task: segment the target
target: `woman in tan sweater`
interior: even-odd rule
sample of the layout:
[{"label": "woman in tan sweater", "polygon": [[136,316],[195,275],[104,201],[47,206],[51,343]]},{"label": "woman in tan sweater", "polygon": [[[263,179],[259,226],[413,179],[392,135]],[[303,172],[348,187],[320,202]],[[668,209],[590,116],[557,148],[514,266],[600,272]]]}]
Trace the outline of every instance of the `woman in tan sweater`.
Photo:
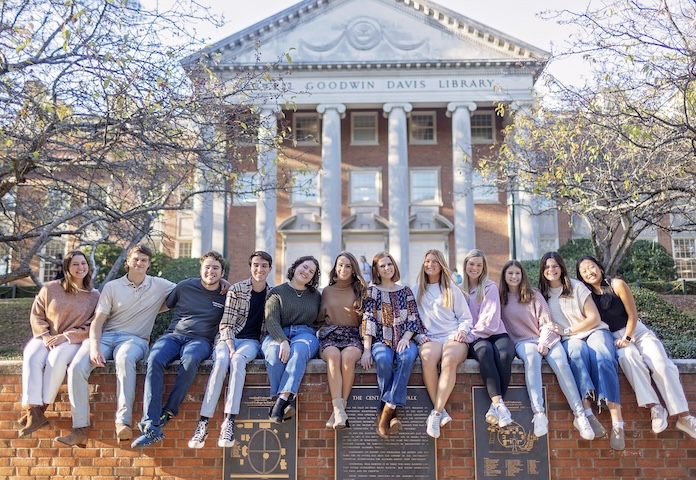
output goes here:
[{"label": "woman in tan sweater", "polygon": [[92,287],[91,271],[90,266],[84,254],[78,250],[67,253],[63,261],[64,278],[46,283],[39,292],[33,304],[30,319],[33,337],[27,344],[23,353],[22,386],[22,407],[24,412],[19,422],[21,426],[19,433],[20,437],[31,433],[47,425],[48,421],[44,415],[47,405],[53,403],[67,371],[67,367],[89,334],[89,328],[99,297],[99,292]]},{"label": "woman in tan sweater", "polygon": [[329,285],[323,290],[318,322],[323,325],[318,334],[320,341],[320,354],[327,364],[328,381],[333,405],[333,412],[326,424],[327,428],[341,429],[347,427],[346,403],[354,382],[355,366],[362,356],[363,348],[360,332],[363,304],[367,291],[367,285],[361,274],[360,267],[354,255],[348,252],[342,252],[337,257],[329,276]]}]

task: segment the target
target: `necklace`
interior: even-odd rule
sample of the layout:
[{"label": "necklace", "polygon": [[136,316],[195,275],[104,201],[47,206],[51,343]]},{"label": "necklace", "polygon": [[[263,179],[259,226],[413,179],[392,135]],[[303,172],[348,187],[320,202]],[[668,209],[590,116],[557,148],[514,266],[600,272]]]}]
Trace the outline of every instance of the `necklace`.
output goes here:
[{"label": "necklace", "polygon": [[298,293],[298,290],[296,289],[291,285],[290,285],[293,290],[295,291],[297,298],[301,298],[305,292],[306,290],[307,289],[301,290],[299,291],[302,293]]}]

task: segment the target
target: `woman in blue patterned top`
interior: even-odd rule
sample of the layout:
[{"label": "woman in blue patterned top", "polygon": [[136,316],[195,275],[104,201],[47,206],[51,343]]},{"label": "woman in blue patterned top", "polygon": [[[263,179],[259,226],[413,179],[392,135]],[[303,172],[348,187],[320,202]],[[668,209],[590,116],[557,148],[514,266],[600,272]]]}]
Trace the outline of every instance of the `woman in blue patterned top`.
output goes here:
[{"label": "woman in blue patterned top", "polygon": [[373,284],[369,287],[367,297],[365,301],[362,326],[364,351],[361,360],[362,368],[370,368],[375,362],[381,401],[378,416],[377,433],[384,438],[391,434],[397,434],[402,423],[396,418],[396,406],[405,406],[407,397],[407,385],[414,362],[418,355],[418,349],[413,339],[414,335],[426,333],[419,315],[415,298],[410,288],[396,283],[400,278],[399,270],[392,256],[386,252],[379,252],[373,259],[371,269]]}]

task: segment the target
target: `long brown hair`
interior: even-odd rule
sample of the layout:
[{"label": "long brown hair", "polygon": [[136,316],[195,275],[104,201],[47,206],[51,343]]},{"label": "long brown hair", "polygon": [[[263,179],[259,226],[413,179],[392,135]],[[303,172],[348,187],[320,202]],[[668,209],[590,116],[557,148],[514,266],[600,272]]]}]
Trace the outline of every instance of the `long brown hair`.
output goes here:
[{"label": "long brown hair", "polygon": [[503,267],[500,280],[499,287],[501,304],[505,306],[508,302],[508,295],[510,292],[508,285],[505,279],[505,275],[507,270],[512,267],[516,267],[520,269],[521,273],[521,280],[518,292],[517,293],[519,303],[529,303],[534,297],[534,292],[527,275],[526,271],[519,260],[509,260]]},{"label": "long brown hair", "polygon": [[342,256],[349,259],[352,268],[351,283],[356,298],[353,303],[353,307],[356,312],[362,313],[364,301],[367,296],[367,284],[362,276],[360,267],[356,258],[352,253],[343,250],[336,258],[333,267],[330,272],[329,277],[329,286],[334,284],[338,281],[338,276],[336,270],[338,259]]},{"label": "long brown hair", "polygon": [[[66,254],[63,260],[63,266],[64,278],[60,280],[62,288],[68,293],[76,293],[79,289],[83,289],[89,291],[93,290],[92,271],[92,267],[88,259],[84,253],[79,250],[73,250]],[[69,267],[74,257],[81,256],[85,258],[88,266],[88,271],[86,276],[82,280],[82,285],[78,284],[70,271]]]},{"label": "long brown hair", "polygon": [[452,296],[452,286],[454,283],[451,272],[446,261],[443,253],[436,249],[430,249],[425,253],[418,276],[419,289],[416,294],[418,303],[421,303],[422,298],[426,291],[428,280],[425,270],[424,263],[428,255],[434,255],[441,268],[440,277],[438,281],[443,297],[443,306],[447,308],[451,308],[453,303]]},{"label": "long brown hair", "polygon": [[566,265],[561,255],[557,252],[554,251],[545,253],[540,261],[539,285],[539,289],[544,297],[547,301],[549,297],[550,282],[544,277],[544,272],[547,260],[554,259],[560,267],[561,273],[562,291],[561,296],[566,297],[573,295],[573,289]]},{"label": "long brown hair", "polygon": [[377,264],[380,259],[387,257],[391,260],[394,267],[394,274],[391,280],[396,283],[400,278],[400,272],[396,263],[393,257],[387,251],[383,251],[376,254],[373,258],[371,266],[371,280],[373,284],[378,285],[382,285],[382,280],[378,270]]}]

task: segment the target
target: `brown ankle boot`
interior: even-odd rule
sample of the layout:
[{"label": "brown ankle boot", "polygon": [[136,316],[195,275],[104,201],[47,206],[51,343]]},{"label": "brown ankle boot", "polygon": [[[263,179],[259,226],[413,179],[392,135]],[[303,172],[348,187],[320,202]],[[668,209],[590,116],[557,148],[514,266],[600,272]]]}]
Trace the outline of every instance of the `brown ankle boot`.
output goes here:
[{"label": "brown ankle boot", "polygon": [[[29,408],[26,408],[23,412],[19,420],[18,421],[19,425],[23,427],[27,424],[28,414]],[[45,404],[39,408],[45,413],[46,409],[47,409],[48,405]]]},{"label": "brown ankle boot", "polygon": [[390,423],[396,410],[392,409],[385,405],[382,411],[380,416],[378,425],[377,432],[382,438],[387,438],[390,432]]},{"label": "brown ankle boot", "polygon": [[85,448],[88,437],[88,427],[82,427],[73,429],[70,434],[64,437],[56,437],[55,441],[62,443],[69,446],[76,446],[80,448]]},{"label": "brown ankle boot", "polygon": [[396,409],[395,409],[389,424],[389,429],[388,427],[389,433],[390,435],[394,435],[398,434],[402,424],[402,422],[397,418]]},{"label": "brown ankle boot", "polygon": [[19,430],[19,436],[22,437],[28,435],[45,426],[50,425],[44,414],[43,406],[33,406],[28,408],[25,415],[26,419],[25,425]]}]

